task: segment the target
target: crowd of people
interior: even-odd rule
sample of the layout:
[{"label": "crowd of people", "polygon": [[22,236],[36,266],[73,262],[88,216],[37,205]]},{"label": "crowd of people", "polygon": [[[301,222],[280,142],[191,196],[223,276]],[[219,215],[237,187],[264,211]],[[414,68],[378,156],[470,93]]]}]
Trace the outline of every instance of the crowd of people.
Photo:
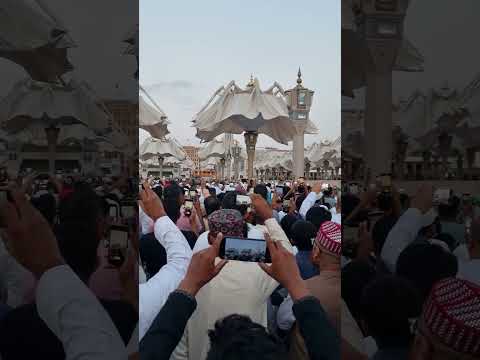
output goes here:
[{"label": "crowd of people", "polygon": [[411,195],[393,185],[385,186],[381,184],[362,189],[356,184],[345,185],[342,193],[343,223],[343,246],[341,280],[342,301],[345,305],[342,321],[342,337],[349,343],[351,359],[371,358],[377,360],[390,359],[469,359],[480,358],[480,223],[478,202],[473,194],[457,194],[452,189],[433,188],[431,184],[424,183]]},{"label": "crowd of people", "polygon": [[[29,171],[14,177],[2,170],[0,182],[0,300],[0,360],[43,359],[126,359],[128,354],[136,354],[138,350],[138,276],[131,275],[137,273],[138,243],[138,180],[133,177],[102,177],[86,176],[75,172],[52,175]],[[112,229],[116,229],[120,236],[114,237]]]},{"label": "crowd of people", "polygon": [[0,174],[0,359],[180,359],[185,360],[282,359],[423,359],[474,359],[480,356],[480,201],[470,194],[458,194],[449,189],[435,189],[425,182],[412,196],[392,185],[376,184],[363,189],[356,184],[343,184],[343,189],[321,182],[309,183],[302,178],[290,181],[263,182],[245,181],[227,182],[198,179],[144,179],[141,183],[129,177],[90,177],[77,174],[52,175],[30,173],[11,179],[4,171]]},{"label": "crowd of people", "polygon": [[[290,182],[256,183],[252,181],[225,182],[187,181],[165,181],[150,179],[141,194],[140,227],[143,235],[140,240],[139,349],[142,359],[188,359],[192,360],[237,359],[340,359],[340,290],[341,242],[339,189],[318,182],[311,186],[302,179]],[[247,241],[254,239],[266,242],[269,263],[255,262],[253,258],[242,260],[228,260],[222,250],[230,237]]]}]

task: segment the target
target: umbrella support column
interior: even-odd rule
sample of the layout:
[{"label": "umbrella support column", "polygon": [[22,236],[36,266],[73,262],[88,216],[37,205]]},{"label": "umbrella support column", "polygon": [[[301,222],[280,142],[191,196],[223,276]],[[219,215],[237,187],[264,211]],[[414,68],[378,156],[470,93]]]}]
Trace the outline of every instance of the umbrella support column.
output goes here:
[{"label": "umbrella support column", "polygon": [[226,162],[225,158],[222,157],[220,160],[220,179],[222,182],[225,178],[225,170]]},{"label": "umbrella support column", "polygon": [[244,137],[245,137],[245,141],[247,152],[248,162],[247,171],[247,175],[248,179],[253,179],[253,171],[255,156],[255,149],[258,137],[258,133],[256,132],[245,132]]},{"label": "umbrella support column", "polygon": [[293,138],[293,160],[294,174],[295,178],[304,177],[305,170],[304,149],[304,134],[307,124],[305,123],[295,123],[296,133]]},{"label": "umbrella support column", "polygon": [[56,174],[55,173],[56,147],[60,130],[61,129],[54,126],[50,126],[46,128],[45,129],[48,145],[48,151],[49,169],[49,173],[52,175]]},{"label": "umbrella support column", "polygon": [[158,157],[159,171],[159,177],[161,178],[163,175],[163,170],[164,158],[161,156]]}]

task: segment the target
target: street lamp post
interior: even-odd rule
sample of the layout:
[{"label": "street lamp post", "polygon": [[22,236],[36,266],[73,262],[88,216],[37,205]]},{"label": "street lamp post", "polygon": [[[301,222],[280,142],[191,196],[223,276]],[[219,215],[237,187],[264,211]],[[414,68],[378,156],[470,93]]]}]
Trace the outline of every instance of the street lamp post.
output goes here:
[{"label": "street lamp post", "polygon": [[241,151],[241,147],[237,144],[235,142],[235,144],[232,148],[233,157],[234,161],[234,177],[237,181],[239,178],[239,162]]},{"label": "street lamp post", "polygon": [[246,145],[248,162],[247,167],[247,175],[248,179],[253,179],[254,175],[253,169],[255,157],[255,149],[258,138],[258,133],[253,131],[248,131],[244,133],[245,143]]},{"label": "street lamp post", "polygon": [[403,23],[409,0],[376,0],[362,3],[361,13],[359,15],[359,29],[367,47],[366,58],[364,59],[366,78],[366,114],[365,118],[366,150],[365,156],[366,164],[366,171],[374,178],[380,174],[391,173],[392,155],[392,72],[403,37]]},{"label": "street lamp post", "polygon": [[305,88],[302,84],[303,82],[300,68],[297,75],[297,85],[292,89],[285,91],[286,98],[289,111],[289,117],[295,125],[296,132],[293,138],[293,153],[294,175],[296,178],[304,176],[304,134],[308,123],[310,110],[312,102],[314,91]]}]

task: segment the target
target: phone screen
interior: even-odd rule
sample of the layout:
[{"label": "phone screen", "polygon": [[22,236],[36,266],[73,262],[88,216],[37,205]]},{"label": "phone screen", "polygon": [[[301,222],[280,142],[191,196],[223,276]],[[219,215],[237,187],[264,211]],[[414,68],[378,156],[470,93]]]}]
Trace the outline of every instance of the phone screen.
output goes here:
[{"label": "phone screen", "polygon": [[109,211],[109,216],[113,218],[116,218],[117,216],[117,208],[114,206],[110,206]]},{"label": "phone screen", "polygon": [[221,258],[232,260],[251,262],[270,262],[270,257],[267,248],[265,240],[261,239],[247,239],[230,237],[226,237],[222,243],[220,254]]},{"label": "phone screen", "polygon": [[192,210],[193,208],[193,202],[191,201],[185,201],[185,209]]},{"label": "phone screen", "polygon": [[191,198],[195,198],[197,196],[197,192],[195,191],[190,191],[190,196]]},{"label": "phone screen", "polygon": [[290,201],[288,200],[284,200],[283,203],[284,208],[285,207],[289,207],[290,205]]},{"label": "phone screen", "polygon": [[110,230],[110,238],[109,247],[112,249],[124,249],[128,247],[128,229],[125,227],[112,227]]},{"label": "phone screen", "polygon": [[237,195],[236,198],[236,205],[250,205],[251,203],[251,198],[249,196],[243,195]]},{"label": "phone screen", "polygon": [[276,188],[276,192],[279,196],[283,196],[284,194],[284,187],[280,186],[277,186]]},{"label": "phone screen", "polygon": [[135,210],[133,206],[122,206],[121,209],[122,216],[125,218],[131,218],[135,217]]}]

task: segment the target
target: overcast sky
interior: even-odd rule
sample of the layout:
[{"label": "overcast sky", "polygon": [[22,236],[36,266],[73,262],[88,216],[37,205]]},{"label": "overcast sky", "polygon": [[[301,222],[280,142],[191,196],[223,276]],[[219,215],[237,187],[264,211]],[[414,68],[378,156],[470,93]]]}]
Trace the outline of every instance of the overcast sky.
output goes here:
[{"label": "overcast sky", "polygon": [[[170,130],[179,141],[198,143],[190,121],[217,89],[232,80],[244,87],[252,74],[259,78],[261,86],[266,89],[276,80],[286,89],[296,86],[296,74],[300,65],[304,78],[304,85],[315,91],[311,117],[320,130],[317,136],[306,136],[307,145],[324,138],[333,139],[340,135],[340,3],[336,0],[308,0],[300,2],[264,0],[247,0],[239,2],[218,0],[198,1],[174,1],[140,0],[140,82],[167,114],[171,122]],[[259,146],[282,146],[267,137],[260,137]]]}]

